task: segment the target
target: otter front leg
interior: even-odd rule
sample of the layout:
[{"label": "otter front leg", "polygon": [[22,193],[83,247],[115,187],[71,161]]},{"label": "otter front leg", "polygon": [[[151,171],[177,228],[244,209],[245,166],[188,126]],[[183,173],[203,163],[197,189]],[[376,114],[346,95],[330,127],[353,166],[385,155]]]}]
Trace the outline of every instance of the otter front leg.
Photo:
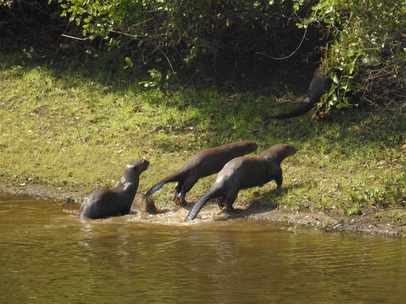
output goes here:
[{"label": "otter front leg", "polygon": [[275,181],[277,185],[277,188],[280,188],[282,186],[283,180],[282,174],[279,175],[275,177]]},{"label": "otter front leg", "polygon": [[180,194],[183,184],[184,183],[178,182],[177,181],[175,188],[175,193],[174,200],[176,203],[177,198]]},{"label": "otter front leg", "polygon": [[175,204],[181,206],[181,207],[185,207],[187,205],[187,201],[186,201],[184,196],[181,195],[181,193],[177,193],[175,196],[174,200]]}]

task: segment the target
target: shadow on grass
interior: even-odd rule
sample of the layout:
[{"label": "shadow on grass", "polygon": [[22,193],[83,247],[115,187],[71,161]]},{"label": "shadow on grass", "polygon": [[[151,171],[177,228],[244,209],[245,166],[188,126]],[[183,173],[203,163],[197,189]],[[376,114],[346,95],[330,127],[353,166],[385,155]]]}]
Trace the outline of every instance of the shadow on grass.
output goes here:
[{"label": "shadow on grass", "polygon": [[[240,218],[247,217],[251,215],[265,212],[269,212],[274,210],[278,208],[277,198],[285,195],[293,189],[300,188],[305,184],[303,183],[299,183],[289,187],[285,187],[277,189],[272,190],[264,193],[257,199],[251,202],[246,209],[237,209],[231,214],[229,214],[225,217],[217,220],[220,221],[225,221]],[[270,194],[274,200],[269,201]]]}]

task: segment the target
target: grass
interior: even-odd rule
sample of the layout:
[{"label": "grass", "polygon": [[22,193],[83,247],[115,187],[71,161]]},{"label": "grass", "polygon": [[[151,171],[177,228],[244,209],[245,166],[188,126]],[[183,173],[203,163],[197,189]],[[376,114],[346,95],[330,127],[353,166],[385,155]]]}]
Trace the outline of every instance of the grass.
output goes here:
[{"label": "grass", "polygon": [[[66,189],[81,188],[84,195],[96,188],[112,186],[121,175],[126,163],[141,157],[150,160],[151,166],[142,176],[139,192],[144,192],[163,177],[179,168],[195,153],[201,149],[237,140],[255,140],[259,146],[258,153],[277,143],[290,142],[298,148],[299,152],[284,162],[284,188],[275,192],[273,183],[241,192],[238,201],[246,204],[258,200],[263,204],[276,204],[289,212],[335,212],[349,216],[379,211],[378,218],[403,224],[406,220],[405,209],[406,186],[405,165],[405,117],[403,113],[392,113],[358,109],[346,110],[324,120],[316,121],[306,116],[288,121],[273,122],[265,127],[262,121],[266,115],[275,114],[281,106],[274,97],[248,93],[227,93],[215,88],[190,88],[163,93],[157,90],[144,91],[138,84],[141,79],[125,79],[126,74],[113,75],[103,72],[104,67],[81,66],[78,61],[53,64],[32,61],[27,54],[0,54],[0,154],[0,179],[12,184],[35,183]],[[216,177],[212,176],[199,182],[188,195],[189,201],[194,201],[208,189]],[[173,185],[168,185],[154,195],[159,204],[171,203]],[[380,211],[393,209],[393,216],[382,215]]]}]

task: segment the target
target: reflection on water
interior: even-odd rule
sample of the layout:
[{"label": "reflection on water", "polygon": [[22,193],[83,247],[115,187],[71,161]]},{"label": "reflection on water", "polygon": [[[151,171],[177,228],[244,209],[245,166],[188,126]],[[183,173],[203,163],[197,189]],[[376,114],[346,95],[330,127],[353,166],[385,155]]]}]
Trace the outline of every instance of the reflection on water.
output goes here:
[{"label": "reflection on water", "polygon": [[78,218],[79,205],[69,205],[51,201],[0,196],[0,303],[205,303],[210,300],[214,303],[400,303],[406,298],[406,239],[375,237],[356,234],[334,233],[325,233],[299,227],[294,234],[272,223],[262,223],[241,219],[223,222],[203,222],[196,224],[182,224],[184,214],[170,213],[158,216],[132,215],[101,220],[83,221]]}]

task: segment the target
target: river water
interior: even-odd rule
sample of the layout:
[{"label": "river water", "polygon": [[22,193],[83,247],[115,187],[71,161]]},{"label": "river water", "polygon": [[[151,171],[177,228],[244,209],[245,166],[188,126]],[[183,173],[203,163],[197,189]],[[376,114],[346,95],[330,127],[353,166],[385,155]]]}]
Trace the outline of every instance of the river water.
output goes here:
[{"label": "river water", "polygon": [[101,220],[79,220],[78,215],[79,205],[22,197],[12,197],[0,196],[0,303],[235,303],[406,303],[406,238],[374,237],[360,234],[340,233],[327,233],[306,228],[240,219],[218,222],[206,221],[189,224],[182,223],[185,214],[178,215],[169,213],[160,216],[132,215]]}]

